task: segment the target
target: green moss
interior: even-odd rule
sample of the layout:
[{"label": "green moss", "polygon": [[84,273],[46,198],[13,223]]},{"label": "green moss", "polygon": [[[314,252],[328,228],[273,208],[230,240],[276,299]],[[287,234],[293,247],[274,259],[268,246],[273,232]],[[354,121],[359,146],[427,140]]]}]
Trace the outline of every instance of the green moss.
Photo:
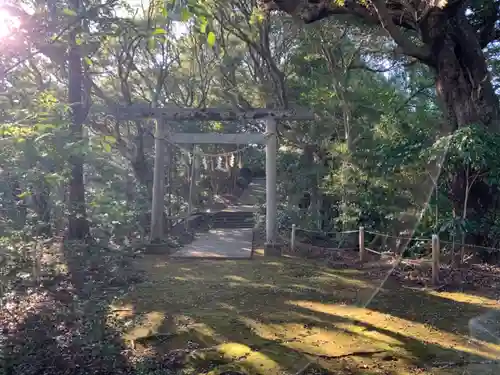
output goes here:
[{"label": "green moss", "polygon": [[[491,344],[481,343],[472,345],[466,336],[468,320],[484,311],[487,299],[474,299],[474,303],[465,302],[468,298],[407,290],[394,283],[386,285],[367,308],[363,308],[385,275],[328,269],[314,262],[287,258],[271,261],[261,258],[251,261],[173,261],[151,256],[138,261],[136,265],[148,274],[148,280],[136,287],[118,303],[133,310],[135,326],[123,332],[127,338],[141,342],[141,335],[170,332],[176,333],[163,339],[143,340],[144,349],[165,353],[177,349],[186,349],[188,354],[185,359],[184,372],[215,375],[228,371],[253,375],[295,373],[312,360],[319,364],[307,374],[320,373],[375,374],[380,373],[403,374],[417,373],[421,374],[440,373],[440,369],[432,368],[434,363],[461,361],[465,358],[491,359],[500,354],[500,348]],[[457,367],[457,373],[463,373],[463,368]]]}]

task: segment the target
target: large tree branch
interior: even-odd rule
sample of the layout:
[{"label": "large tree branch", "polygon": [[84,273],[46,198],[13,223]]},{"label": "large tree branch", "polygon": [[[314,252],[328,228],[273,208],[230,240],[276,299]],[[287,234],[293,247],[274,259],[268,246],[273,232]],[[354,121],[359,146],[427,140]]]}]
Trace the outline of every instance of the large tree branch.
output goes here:
[{"label": "large tree branch", "polygon": [[370,5],[365,6],[356,0],[344,0],[344,5],[337,5],[336,1],[322,0],[317,1],[289,0],[262,0],[262,1],[267,10],[281,10],[308,23],[314,22],[333,15],[351,15],[357,17],[370,24],[377,24],[383,27],[390,35],[406,55],[411,56],[423,61],[427,61],[430,56],[430,51],[427,45],[416,45],[408,36],[404,34],[401,27],[412,30],[416,29],[416,20],[409,18],[411,13],[405,6],[399,7],[388,8],[385,0],[372,0]]},{"label": "large tree branch", "polygon": [[372,22],[376,22],[376,18],[371,14],[367,8],[361,5],[355,0],[345,0],[342,6],[337,5],[335,1],[322,0],[318,1],[288,0],[261,0],[264,7],[267,11],[274,11],[279,10],[289,14],[294,17],[299,18],[306,23],[310,23],[315,22],[333,15],[339,15],[343,14],[348,15],[354,15],[365,19]]},{"label": "large tree branch", "polygon": [[388,9],[387,8],[384,0],[372,0],[372,3],[379,17],[381,26],[387,31],[394,40],[402,49],[405,54],[416,58],[426,62],[430,57],[430,49],[425,45],[419,46],[412,42],[393,21]]}]

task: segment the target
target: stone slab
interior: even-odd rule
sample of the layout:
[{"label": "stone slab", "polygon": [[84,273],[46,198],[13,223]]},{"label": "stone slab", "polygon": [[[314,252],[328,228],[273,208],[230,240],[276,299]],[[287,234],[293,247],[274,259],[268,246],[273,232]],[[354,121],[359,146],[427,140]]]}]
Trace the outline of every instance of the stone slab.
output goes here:
[{"label": "stone slab", "polygon": [[240,229],[213,229],[206,233],[202,233],[190,244],[184,247],[171,255],[174,258],[225,258],[232,259],[236,258],[249,259],[252,253],[252,243],[253,229],[249,228],[244,228]]}]

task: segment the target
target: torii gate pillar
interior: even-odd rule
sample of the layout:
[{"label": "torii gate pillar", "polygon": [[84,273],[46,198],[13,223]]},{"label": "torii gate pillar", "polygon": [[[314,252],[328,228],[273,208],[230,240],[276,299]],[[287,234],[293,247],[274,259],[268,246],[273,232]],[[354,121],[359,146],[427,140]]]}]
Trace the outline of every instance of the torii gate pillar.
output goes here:
[{"label": "torii gate pillar", "polygon": [[277,149],[278,145],[276,120],[273,118],[268,118],[266,121],[266,242],[264,246],[264,254],[267,256],[272,256],[281,255],[281,250],[282,246],[277,242]]}]

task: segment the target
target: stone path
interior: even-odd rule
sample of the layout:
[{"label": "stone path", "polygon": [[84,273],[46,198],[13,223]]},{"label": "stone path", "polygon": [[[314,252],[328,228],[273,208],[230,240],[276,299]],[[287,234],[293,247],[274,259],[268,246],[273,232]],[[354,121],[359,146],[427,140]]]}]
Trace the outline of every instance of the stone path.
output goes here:
[{"label": "stone path", "polygon": [[251,257],[252,241],[252,229],[243,228],[245,229],[214,229],[202,234],[190,244],[184,247],[172,255],[172,257],[180,258],[238,258],[247,259]]},{"label": "stone path", "polygon": [[[249,228],[241,228],[237,229],[213,229],[205,233],[200,233],[194,241],[171,255],[173,258],[209,258],[232,259],[247,259],[251,257],[252,251],[253,229]],[[257,203],[262,197],[263,193],[265,198],[265,180],[261,179],[253,181],[248,188],[239,199],[240,203],[237,205],[228,206],[224,211],[229,211],[233,212],[242,211],[255,211]]]}]

